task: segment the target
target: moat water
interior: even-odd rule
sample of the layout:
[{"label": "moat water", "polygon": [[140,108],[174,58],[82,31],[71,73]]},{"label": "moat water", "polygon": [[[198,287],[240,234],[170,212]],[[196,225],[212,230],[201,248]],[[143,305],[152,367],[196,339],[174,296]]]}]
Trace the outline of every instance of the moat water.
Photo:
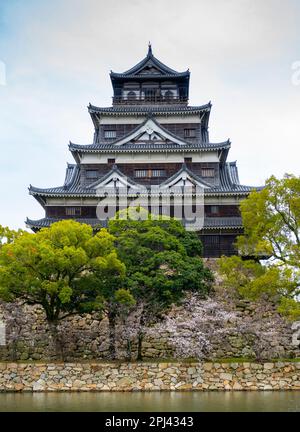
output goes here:
[{"label": "moat water", "polygon": [[275,391],[273,392],[161,392],[144,393],[140,392],[132,393],[111,393],[107,392],[89,393],[0,393],[0,412],[96,412],[112,412],[116,411],[149,412],[153,411],[162,412],[209,412],[213,411],[220,412],[300,412],[300,391]]}]

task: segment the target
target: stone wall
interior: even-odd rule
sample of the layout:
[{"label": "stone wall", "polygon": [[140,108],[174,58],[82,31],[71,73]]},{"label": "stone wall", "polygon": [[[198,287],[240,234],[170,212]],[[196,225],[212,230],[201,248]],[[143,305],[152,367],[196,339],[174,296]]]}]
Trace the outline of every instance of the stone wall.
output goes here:
[{"label": "stone wall", "polygon": [[300,363],[280,362],[268,363],[131,363],[93,363],[0,363],[0,391],[129,391],[180,391],[193,390],[197,391],[210,390],[300,390]]},{"label": "stone wall", "polygon": [[[243,302],[231,303],[228,298],[217,297],[209,301],[214,304],[214,311],[223,312],[229,311],[234,314],[234,321],[226,323],[226,332],[220,333],[218,329],[214,327],[213,321],[203,326],[210,344],[209,360],[232,357],[258,358],[263,360],[281,358],[292,358],[300,356],[299,343],[296,337],[293,325],[279,316],[271,304],[258,304]],[[37,360],[50,361],[58,359],[55,350],[55,345],[45,319],[42,309],[25,305],[0,303],[0,317],[6,326],[5,333],[5,345],[0,345],[0,360],[8,361]],[[83,316],[74,316],[61,323],[59,327],[60,340],[63,351],[63,357],[65,361],[98,360],[108,358],[108,324],[107,319],[99,320],[97,315],[87,314]],[[172,358],[176,347],[164,325],[159,325],[157,329],[147,332],[143,346],[143,355],[145,359],[155,358],[166,359]],[[125,327],[120,324],[117,328],[117,358],[122,359],[126,358],[126,341],[124,335]],[[186,331],[185,324],[189,314],[184,308],[175,308],[170,313],[182,327],[182,332]],[[132,360],[136,358],[136,343],[133,339],[132,346]],[[201,304],[205,306],[208,302],[204,299]]]},{"label": "stone wall", "polygon": [[[245,358],[265,360],[300,357],[300,323],[296,326],[279,315],[276,311],[275,306],[267,302],[250,302],[238,300],[229,292],[222,289],[222,281],[216,270],[216,260],[208,259],[204,262],[215,274],[215,291],[213,296],[206,300],[199,300],[198,306],[203,309],[202,330],[210,345],[210,350],[206,359],[211,360],[226,358]],[[0,361],[52,361],[58,359],[57,351],[46,321],[44,313],[41,307],[34,307],[17,303],[12,304],[0,302]],[[108,359],[108,322],[105,318],[100,320],[98,314],[86,314],[82,316],[73,316],[60,323],[59,330],[60,343],[63,353],[63,361],[102,360]],[[163,324],[149,330],[146,334],[143,346],[143,359],[170,359],[176,355],[176,345]],[[125,359],[127,352],[126,332],[128,324],[119,323],[117,327],[117,359]],[[175,317],[186,339],[187,323],[193,312],[182,307],[176,307],[167,316]],[[136,360],[137,350],[136,339],[131,341],[132,359]],[[222,323],[215,321],[216,315],[232,316]],[[196,340],[199,334],[189,335]],[[1,322],[5,324],[5,332],[1,326]],[[220,333],[220,327],[227,330]],[[214,305],[209,309],[208,304]]]}]

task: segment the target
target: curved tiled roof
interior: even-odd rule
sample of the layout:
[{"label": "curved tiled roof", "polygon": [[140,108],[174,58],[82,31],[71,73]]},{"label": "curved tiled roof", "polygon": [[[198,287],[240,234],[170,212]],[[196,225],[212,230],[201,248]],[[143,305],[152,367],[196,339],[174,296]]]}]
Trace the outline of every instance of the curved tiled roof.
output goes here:
[{"label": "curved tiled roof", "polygon": [[[70,197],[76,197],[80,196],[89,197],[96,197],[96,190],[93,184],[86,186],[80,186],[80,167],[77,165],[69,165],[67,170],[71,171],[66,175],[67,181],[63,186],[51,188],[38,188],[30,185],[29,191],[31,195],[38,197],[49,197],[53,196]],[[205,196],[215,196],[219,195],[224,196],[228,195],[235,196],[240,195],[245,196],[252,191],[263,189],[260,187],[241,185],[238,180],[236,162],[230,162],[221,166],[220,171],[220,185],[212,185],[211,187],[204,190]],[[111,174],[117,171],[123,175],[123,173],[114,166],[111,171],[100,178],[94,184],[99,183]],[[196,175],[189,169],[188,173],[198,181],[204,183],[203,179]],[[183,168],[182,168],[171,177],[177,177],[179,175]],[[184,169],[188,169],[185,166]]]},{"label": "curved tiled roof", "polygon": [[[111,78],[138,78],[143,77],[152,78],[150,77],[156,78],[162,76],[167,78],[180,77],[189,77],[190,73],[189,70],[182,72],[178,72],[174,70],[167,66],[159,60],[153,55],[151,45],[149,45],[148,50],[146,57],[133,67],[122,73],[111,72],[110,74]],[[148,62],[157,67],[161,73],[157,74],[137,75],[139,71],[145,67]]]},{"label": "curved tiled roof", "polygon": [[198,144],[186,143],[186,145],[181,145],[173,143],[157,143],[153,142],[133,143],[130,142],[117,147],[115,144],[103,144],[99,145],[95,144],[84,145],[76,144],[70,142],[69,146],[70,152],[83,152],[100,153],[109,151],[113,151],[115,153],[120,153],[129,151],[132,152],[143,152],[147,150],[156,151],[161,152],[167,150],[174,150],[183,152],[190,151],[213,151],[229,149],[231,145],[230,140],[220,143],[204,143]]},{"label": "curved tiled roof", "polygon": [[103,107],[99,107],[89,104],[88,109],[91,114],[98,113],[104,114],[125,115],[144,115],[150,112],[154,115],[169,114],[197,114],[204,111],[210,112],[212,105],[209,101],[209,103],[201,106],[197,106],[171,105],[132,105],[121,106]]},{"label": "curved tiled roof", "polygon": [[65,194],[69,194],[67,195],[73,194],[77,195],[86,193],[86,189],[80,186],[80,167],[75,164],[68,164],[66,172],[65,182],[62,186],[50,188],[38,188],[30,185],[29,190],[30,194],[35,195],[42,194],[40,195],[45,195],[45,193],[50,196],[60,194],[58,195]]},{"label": "curved tiled roof", "polygon": [[[241,228],[243,227],[242,222],[242,217],[218,217],[220,218],[212,217],[206,217],[204,220],[204,224],[203,229],[224,229]],[[57,218],[48,218],[48,217],[37,220],[26,219],[25,224],[31,228],[35,228],[39,229],[45,227],[49,227],[52,223],[62,220]],[[76,220],[79,222],[88,224],[94,227],[100,225],[104,227],[107,226],[107,221],[101,221],[96,218],[78,218],[74,220]]]}]

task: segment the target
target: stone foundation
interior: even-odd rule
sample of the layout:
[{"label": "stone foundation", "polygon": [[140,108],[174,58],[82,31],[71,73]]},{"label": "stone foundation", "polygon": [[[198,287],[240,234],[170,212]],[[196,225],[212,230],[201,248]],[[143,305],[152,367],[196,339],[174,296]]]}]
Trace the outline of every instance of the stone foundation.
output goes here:
[{"label": "stone foundation", "polygon": [[[5,344],[0,344],[0,361],[44,361],[49,362],[62,359],[71,362],[78,362],[90,360],[106,360],[108,356],[108,324],[107,319],[99,320],[96,314],[72,317],[62,322],[59,327],[59,334],[64,355],[58,358],[55,351],[53,340],[41,308],[24,305],[0,303],[0,316],[6,328],[3,337]],[[223,358],[241,358],[267,360],[282,358],[288,359],[300,356],[299,342],[300,338],[292,325],[277,314],[272,305],[241,302],[232,305],[228,298],[223,299],[216,296],[214,300],[217,311],[231,311],[237,316],[234,323],[227,323],[227,334],[220,334],[217,329],[213,332],[212,324],[207,338],[212,346],[207,360],[217,360]],[[174,357],[174,347],[168,333],[164,329],[164,325],[146,335],[142,352],[144,360],[151,359],[170,359]],[[123,361],[126,357],[126,341],[124,335],[124,327],[118,325],[116,335],[117,358]],[[182,324],[188,317],[188,313],[179,308],[171,312]],[[135,339],[132,343],[132,360],[136,360],[137,352],[137,345]]]},{"label": "stone foundation", "polygon": [[102,363],[0,363],[0,391],[26,391],[30,392],[51,391],[187,391],[224,390],[228,391],[237,390],[300,390],[300,363],[283,362],[267,363],[173,363]]},{"label": "stone foundation", "polygon": [[[204,356],[187,356],[214,361],[226,358],[239,358],[263,361],[281,359],[290,359],[300,357],[300,323],[291,323],[277,313],[276,306],[265,301],[251,302],[235,298],[234,294],[222,287],[222,280],[217,271],[217,260],[207,258],[204,263],[214,272],[215,278],[214,291],[209,299],[199,301],[197,304],[207,309],[202,315],[202,334],[210,344],[209,352]],[[18,303],[5,303],[0,300],[0,361],[43,361],[49,363],[58,360],[73,362],[107,360],[109,356],[109,330],[107,318],[100,320],[98,313],[72,316],[61,322],[58,329],[61,354],[58,354],[42,308],[38,306],[34,307]],[[183,357],[176,354],[176,348],[181,344],[173,340],[164,323],[146,331],[142,353],[144,360],[159,359],[163,360]],[[122,361],[137,360],[137,337],[130,339],[130,357],[128,353],[127,324],[118,321],[116,331],[116,358]],[[168,317],[175,317],[185,337],[187,333],[187,324],[192,312],[182,307],[175,307],[168,313]],[[232,317],[221,323],[213,319],[220,315],[232,314]],[[197,342],[197,334],[189,335],[193,347]],[[208,310],[206,305],[214,303],[214,307]],[[199,325],[192,327],[199,330]]]}]

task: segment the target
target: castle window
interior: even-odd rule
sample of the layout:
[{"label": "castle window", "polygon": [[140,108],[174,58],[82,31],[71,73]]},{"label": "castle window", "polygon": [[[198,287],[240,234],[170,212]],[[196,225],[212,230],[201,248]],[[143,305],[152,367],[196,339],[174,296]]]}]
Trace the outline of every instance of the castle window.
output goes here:
[{"label": "castle window", "polygon": [[114,130],[105,130],[104,133],[104,137],[108,139],[111,139],[116,138],[116,131]]},{"label": "castle window", "polygon": [[98,177],[98,171],[96,170],[86,170],[86,178],[89,179],[97,179]]},{"label": "castle window", "polygon": [[115,159],[113,158],[108,158],[107,161],[107,163],[112,165],[115,164]]},{"label": "castle window", "polygon": [[136,98],[136,93],[134,91],[130,91],[129,93],[128,91],[127,98],[129,100],[135,100]]},{"label": "castle window", "polygon": [[184,159],[184,163],[192,163],[192,158],[190,157],[185,157]]},{"label": "castle window", "polygon": [[148,177],[148,170],[135,170],[135,177],[140,178]]},{"label": "castle window", "polygon": [[166,177],[166,170],[162,169],[146,169],[142,170],[135,170],[135,177],[138,178],[153,178]]},{"label": "castle window", "polygon": [[211,208],[211,214],[218,214],[219,210],[218,206],[214,205],[212,205]]},{"label": "castle window", "polygon": [[187,138],[195,138],[196,136],[196,129],[184,129],[184,137]]},{"label": "castle window", "polygon": [[165,93],[165,95],[164,95],[166,100],[172,100],[173,98],[173,92],[169,90],[168,89]]},{"label": "castle window", "polygon": [[152,170],[152,174],[151,177],[165,177],[166,175],[166,170],[162,169],[156,169]]},{"label": "castle window", "polygon": [[213,178],[215,175],[215,169],[213,168],[202,168],[201,172],[201,176],[204,177],[209,178]]},{"label": "castle window", "polygon": [[66,207],[65,210],[67,216],[80,216],[81,214],[81,207]]}]

